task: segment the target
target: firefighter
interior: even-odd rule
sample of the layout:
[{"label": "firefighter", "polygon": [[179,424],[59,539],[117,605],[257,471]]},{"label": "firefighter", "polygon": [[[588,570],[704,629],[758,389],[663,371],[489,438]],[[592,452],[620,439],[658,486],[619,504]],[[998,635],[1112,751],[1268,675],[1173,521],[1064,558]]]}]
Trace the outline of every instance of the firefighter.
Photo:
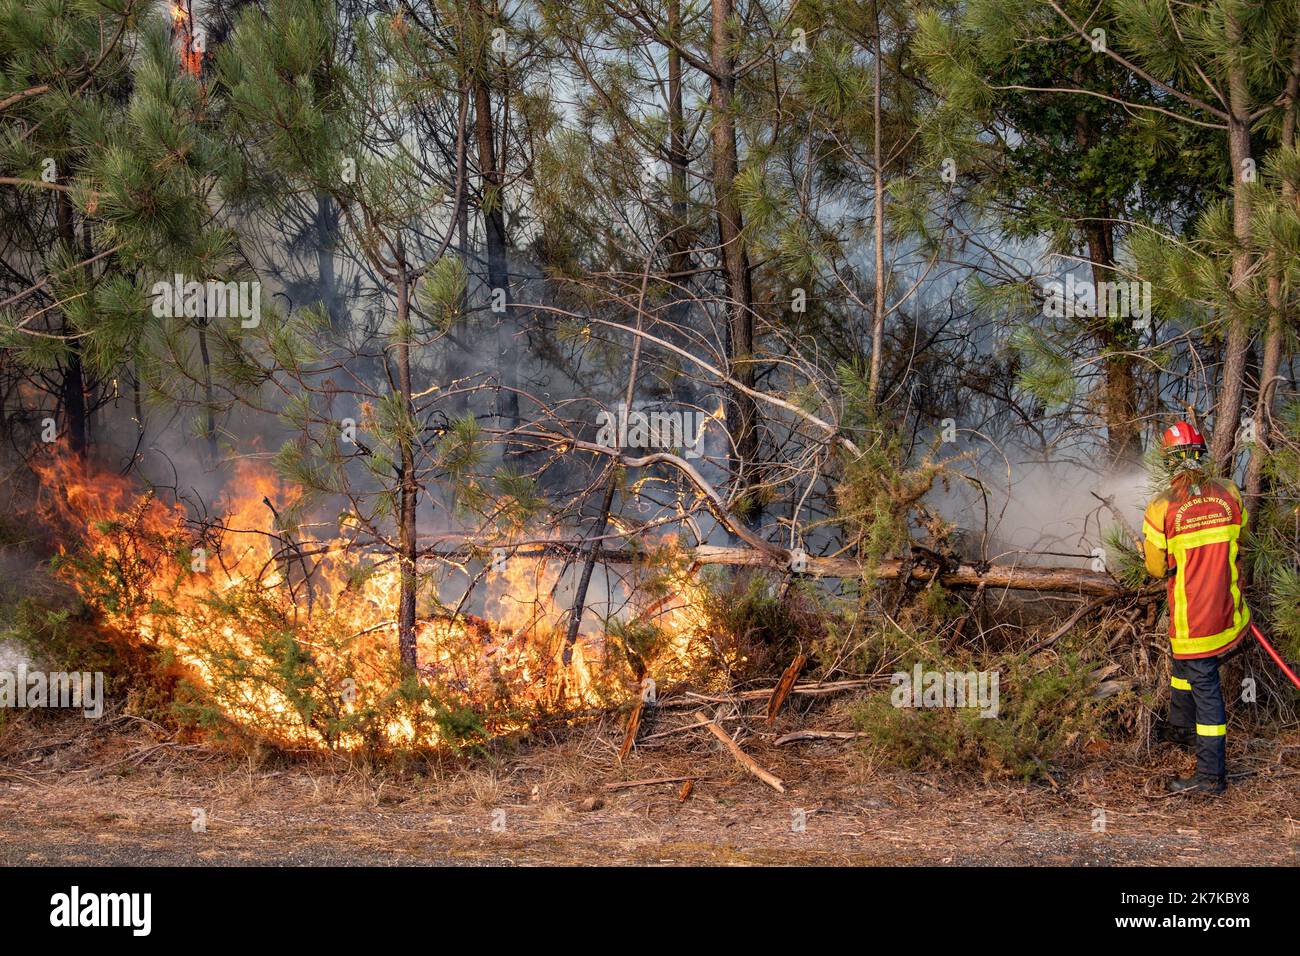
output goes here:
[{"label": "firefighter", "polygon": [[1172,469],[1171,485],[1148,505],[1144,518],[1144,553],[1147,572],[1160,579],[1173,572],[1167,583],[1172,661],[1170,720],[1172,739],[1194,748],[1197,762],[1195,776],[1171,780],[1167,788],[1173,792],[1222,793],[1226,787],[1226,716],[1219,672],[1219,659],[1242,639],[1249,627],[1249,612],[1241,591],[1239,538],[1247,518],[1241,494],[1233,481],[1208,476],[1203,461],[1207,445],[1199,432],[1187,422],[1180,422],[1163,433],[1163,449]]}]

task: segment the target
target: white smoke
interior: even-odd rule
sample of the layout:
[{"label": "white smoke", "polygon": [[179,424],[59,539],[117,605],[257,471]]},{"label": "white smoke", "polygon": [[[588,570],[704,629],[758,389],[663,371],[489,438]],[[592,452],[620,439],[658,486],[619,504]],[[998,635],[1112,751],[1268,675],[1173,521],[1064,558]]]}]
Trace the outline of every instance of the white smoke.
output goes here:
[{"label": "white smoke", "polygon": [[[1049,566],[1086,567],[1105,549],[1104,532],[1121,524],[1134,534],[1139,533],[1142,516],[1149,494],[1147,473],[1139,467],[1116,475],[1098,475],[1074,463],[1033,461],[1012,463],[1010,476],[983,476],[988,497],[986,557],[992,562]],[[985,503],[979,490],[963,481],[935,500],[942,515],[962,528],[962,557],[979,558],[985,531]]]}]

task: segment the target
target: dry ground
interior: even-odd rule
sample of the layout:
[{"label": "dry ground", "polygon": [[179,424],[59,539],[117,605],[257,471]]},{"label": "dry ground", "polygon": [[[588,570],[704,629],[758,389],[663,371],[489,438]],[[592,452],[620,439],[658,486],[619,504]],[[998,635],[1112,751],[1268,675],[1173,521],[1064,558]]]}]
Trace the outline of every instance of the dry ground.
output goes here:
[{"label": "dry ground", "polygon": [[[1058,775],[1057,785],[997,784],[957,774],[922,775],[874,768],[853,741],[774,745],[775,734],[747,738],[744,748],[788,785],[781,795],[742,770],[718,743],[695,731],[638,751],[621,765],[615,759],[620,734],[613,722],[586,725],[506,755],[406,772],[351,766],[343,760],[263,758],[162,741],[150,726],[124,717],[96,722],[26,716],[6,730],[0,749],[0,865],[188,864],[1070,864],[1217,864],[1294,865],[1300,861],[1300,740],[1234,742],[1233,767],[1250,770],[1221,801],[1158,797],[1158,775],[1187,770],[1191,760],[1165,746],[1137,760],[1106,753],[1085,769]],[[675,782],[610,791],[614,781],[700,775],[685,802]],[[206,832],[194,832],[194,810],[206,811]],[[1098,807],[1106,811],[1104,832],[1095,830]]]}]

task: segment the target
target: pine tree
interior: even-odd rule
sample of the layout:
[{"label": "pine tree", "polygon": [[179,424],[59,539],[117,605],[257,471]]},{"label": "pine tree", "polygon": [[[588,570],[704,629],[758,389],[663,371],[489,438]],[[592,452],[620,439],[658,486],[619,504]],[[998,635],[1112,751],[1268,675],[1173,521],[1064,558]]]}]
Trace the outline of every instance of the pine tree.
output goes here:
[{"label": "pine tree", "polygon": [[[1135,267],[1126,251],[1126,237],[1150,223],[1176,229],[1197,213],[1205,195],[1229,182],[1225,171],[1215,176],[1213,160],[1218,145],[1207,129],[1160,114],[1162,90],[1105,55],[1102,40],[1122,29],[1109,5],[1088,11],[1089,30],[1100,31],[1096,44],[1028,39],[1025,22],[1050,26],[1057,14],[1049,9],[1036,10],[1037,20],[1020,19],[1023,9],[976,3],[929,10],[922,19],[922,60],[941,100],[926,126],[931,149],[963,170],[962,197],[967,206],[997,218],[1006,237],[1017,242],[1047,238],[1049,254],[1087,263],[1094,289],[1129,280]],[[1110,466],[1126,470],[1141,459],[1140,367],[1132,354],[1143,345],[1135,316],[1102,314],[1085,317],[1066,316],[1058,330],[1043,330],[1082,372],[1092,378],[1088,354],[1099,350],[1102,368],[1097,402],[1106,431]],[[1042,333],[1019,339],[1052,347]],[[1064,6],[1073,17],[1084,18],[1082,4]],[[1128,109],[1117,108],[1116,100],[1134,104]]]},{"label": "pine tree", "polygon": [[[228,42],[218,53],[219,76],[228,105],[228,130],[245,151],[246,164],[227,178],[228,195],[249,207],[283,196],[327,197],[338,206],[349,236],[394,303],[378,357],[382,386],[356,380],[351,388],[360,413],[359,430],[372,437],[342,443],[343,417],[332,407],[340,386],[316,374],[327,353],[314,347],[329,322],[319,310],[305,309],[279,320],[266,332],[267,373],[287,395],[283,415],[301,434],[282,448],[278,461],[287,473],[316,493],[343,493],[354,503],[350,517],[395,555],[399,565],[398,636],[401,663],[411,671],[417,666],[416,625],[418,579],[417,510],[422,478],[433,467],[416,393],[429,394],[416,379],[424,370],[417,354],[429,335],[412,310],[418,282],[442,257],[421,261],[420,231],[442,196],[421,181],[414,157],[401,146],[400,131],[413,90],[391,83],[386,69],[405,38],[401,17],[357,20],[347,32],[331,0],[289,0],[266,16],[254,10],[239,16]],[[355,482],[347,469],[358,462],[379,490]]]},{"label": "pine tree", "polygon": [[150,288],[173,271],[208,273],[229,254],[229,235],[212,227],[205,197],[221,155],[205,130],[203,93],[196,77],[182,70],[167,21],[129,1],[89,5],[53,0],[32,4],[9,0],[0,7],[0,67],[5,128],[0,166],[20,174],[2,179],[5,234],[13,238],[4,321],[10,354],[32,372],[31,382],[55,400],[60,431],[72,451],[83,455],[91,441],[90,422],[94,411],[122,397],[122,382],[130,381],[138,428],[143,428],[140,391],[161,385],[149,372],[160,368],[155,348],[171,334],[193,331],[194,322],[182,316],[168,328],[150,313]]}]

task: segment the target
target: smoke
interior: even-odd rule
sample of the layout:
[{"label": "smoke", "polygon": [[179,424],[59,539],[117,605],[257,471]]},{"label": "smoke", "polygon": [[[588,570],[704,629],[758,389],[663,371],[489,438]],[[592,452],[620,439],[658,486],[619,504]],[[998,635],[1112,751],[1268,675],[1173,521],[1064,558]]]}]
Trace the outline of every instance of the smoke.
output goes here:
[{"label": "smoke", "polygon": [[1149,494],[1149,475],[1141,467],[1101,476],[1074,462],[1044,462],[1040,460],[1012,462],[1009,479],[1005,470],[998,481],[989,475],[984,478],[988,496],[986,553],[981,555],[981,543],[985,535],[985,503],[979,490],[964,482],[936,500],[941,514],[961,528],[962,557],[973,560],[983,557],[997,563],[1087,567],[1104,552],[1104,532],[1115,525],[1125,525],[1133,534],[1139,533],[1142,516]]},{"label": "smoke", "polygon": [[14,640],[0,636],[0,672],[16,673],[20,668],[34,669],[34,664]]}]

